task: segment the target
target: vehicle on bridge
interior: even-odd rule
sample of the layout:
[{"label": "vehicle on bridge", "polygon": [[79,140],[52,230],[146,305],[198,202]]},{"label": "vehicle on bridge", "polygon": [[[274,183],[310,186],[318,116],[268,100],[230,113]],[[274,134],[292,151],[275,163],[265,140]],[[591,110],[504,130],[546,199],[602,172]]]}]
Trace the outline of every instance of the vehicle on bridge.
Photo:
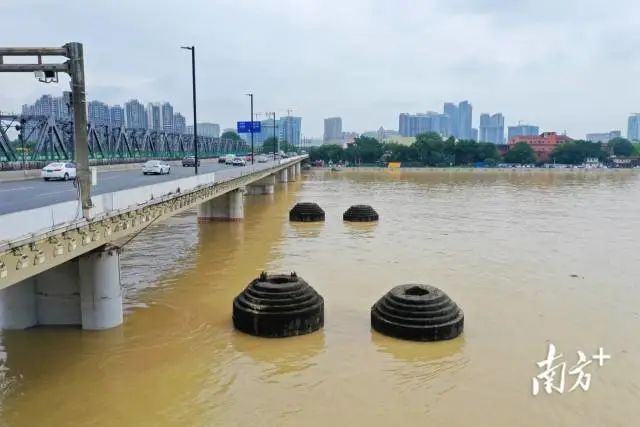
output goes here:
[{"label": "vehicle on bridge", "polygon": [[144,175],[151,174],[160,174],[158,175],[166,174],[170,174],[170,166],[168,163],[158,160],[148,160],[143,166],[142,171]]},{"label": "vehicle on bridge", "polygon": [[[185,167],[194,167],[196,164],[195,156],[187,156],[182,159],[182,166]],[[198,158],[197,165],[198,166],[200,166],[200,161]]]},{"label": "vehicle on bridge", "polygon": [[269,160],[268,159],[265,155],[261,155],[257,156],[257,162],[260,163],[265,163]]},{"label": "vehicle on bridge", "polygon": [[234,158],[231,164],[234,166],[246,166],[247,162],[244,158],[240,157],[235,157],[237,158]]},{"label": "vehicle on bridge", "polygon": [[224,158],[223,156],[224,162],[225,163],[231,165],[236,157],[236,155],[234,154],[227,154]]},{"label": "vehicle on bridge", "polygon": [[42,176],[46,182],[52,179],[56,179],[67,180],[71,178],[76,179],[76,165],[72,163],[55,162],[49,164],[42,169]]}]

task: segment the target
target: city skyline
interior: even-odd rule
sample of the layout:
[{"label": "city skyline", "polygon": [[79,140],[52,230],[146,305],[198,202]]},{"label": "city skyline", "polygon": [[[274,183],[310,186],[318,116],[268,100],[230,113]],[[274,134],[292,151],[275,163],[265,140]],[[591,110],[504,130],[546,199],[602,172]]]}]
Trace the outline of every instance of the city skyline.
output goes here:
[{"label": "city skyline", "polygon": [[[457,103],[447,102],[443,103],[443,113],[428,111],[424,113],[400,113],[397,131],[400,136],[412,136],[426,132],[435,132],[444,137],[454,136],[458,139],[467,139],[498,144],[508,143],[514,136],[540,135],[541,127],[537,125],[519,123],[508,127],[508,133],[505,137],[505,116],[501,113],[479,113],[478,127],[463,128],[473,123],[473,106],[468,100]],[[193,132],[192,125],[186,126],[187,118],[175,110],[170,102],[148,102],[146,106],[137,99],[133,98],[124,103],[124,108],[119,104],[109,105],[99,100],[87,101],[88,116],[89,122],[95,125],[123,126],[133,128],[173,131],[183,133]],[[63,95],[43,94],[31,104],[22,104],[21,114],[50,115],[56,118],[70,118]],[[616,137],[625,137],[636,141],[640,140],[640,113],[633,113],[628,116],[626,130],[616,129],[603,132],[589,132],[584,135],[572,135],[552,129],[541,128],[547,131],[568,135],[576,139],[582,139],[605,142]],[[293,139],[296,145],[304,138],[300,116],[282,116],[276,120],[277,134],[281,140]],[[326,143],[328,128],[333,136],[330,141],[342,140],[345,133],[353,134],[353,131],[342,132],[342,117],[330,117],[324,119],[324,132],[322,140]],[[205,132],[210,136],[220,133],[220,124],[198,121],[198,125],[213,127]],[[379,133],[371,129],[359,129],[354,133],[363,134]],[[265,120],[266,128],[273,128],[272,124]],[[342,136],[337,137],[336,131]]]},{"label": "city skyline", "polygon": [[[109,105],[99,100],[91,100],[87,102],[87,118],[89,123],[95,126],[125,127],[135,129],[144,129],[161,130],[169,132],[188,133],[185,116],[174,109],[172,104],[168,102],[147,102],[146,107],[137,99],[133,98],[122,104]],[[21,108],[21,115],[38,115],[51,116],[57,119],[72,119],[64,97],[44,93],[31,104],[23,104]],[[209,136],[214,136],[215,130],[211,130],[212,125],[219,135],[219,125],[205,122],[197,123],[207,129],[200,135]]]},{"label": "city skyline", "polygon": [[[38,6],[40,14],[33,14],[18,0],[5,0],[0,8],[6,18],[4,44],[11,46],[48,45],[56,46],[75,39],[85,44],[87,95],[113,105],[134,93],[142,99],[171,98],[174,108],[187,116],[191,102],[191,62],[179,47],[186,43],[197,46],[198,100],[200,113],[228,126],[248,115],[249,107],[245,93],[255,93],[255,111],[284,111],[291,107],[297,116],[305,117],[305,137],[323,137],[323,118],[332,115],[348,119],[350,129],[396,128],[398,112],[431,110],[452,99],[469,99],[478,112],[501,111],[510,124],[521,120],[573,135],[619,128],[625,134],[628,115],[640,110],[640,86],[633,84],[640,69],[635,24],[640,18],[640,9],[629,1],[615,0],[606,4],[591,4],[576,8],[569,1],[512,2],[507,6],[494,0],[472,2],[468,0],[420,2],[409,9],[383,1],[323,2],[305,1],[292,7],[289,1],[280,0],[249,6],[243,2],[211,3],[199,0],[183,5],[170,13],[160,2],[78,3],[71,12],[63,0],[51,0]],[[20,105],[36,97],[44,88],[29,75],[3,74],[0,105]],[[272,40],[287,41],[286,55],[278,55],[278,67],[265,67],[272,59]],[[41,16],[62,23],[71,14],[80,18],[74,27],[43,25]],[[135,40],[128,31],[112,31],[114,24],[122,28],[136,28]],[[61,76],[57,87],[67,89],[67,77]],[[243,21],[244,32],[234,31],[237,20]],[[266,20],[273,20],[279,24],[263,28]],[[250,45],[252,55],[240,54]],[[216,25],[209,24],[212,13],[216,18]],[[529,15],[525,23],[515,18]],[[164,31],[171,21],[172,32]],[[615,79],[608,78],[614,69]]]}]

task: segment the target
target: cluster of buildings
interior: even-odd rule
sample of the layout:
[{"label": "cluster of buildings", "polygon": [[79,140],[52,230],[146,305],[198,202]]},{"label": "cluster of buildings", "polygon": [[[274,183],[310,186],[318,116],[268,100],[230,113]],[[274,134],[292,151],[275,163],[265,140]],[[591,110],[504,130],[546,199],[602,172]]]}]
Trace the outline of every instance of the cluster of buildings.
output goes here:
[{"label": "cluster of buildings", "polygon": [[[443,113],[431,112],[412,114],[402,112],[399,116],[399,132],[401,136],[412,137],[425,132],[435,132],[445,138],[452,137],[496,144],[501,151],[506,151],[511,146],[519,142],[526,142],[532,147],[540,159],[549,160],[549,155],[558,144],[572,140],[568,136],[550,132],[540,133],[540,126],[528,124],[520,124],[513,126],[508,126],[505,140],[505,131],[504,116],[500,113],[491,114],[481,113],[478,129],[472,127],[472,106],[467,100],[456,104],[450,102],[444,103]],[[627,138],[632,141],[640,141],[640,113],[636,113],[629,116]],[[622,137],[622,132],[618,130],[614,130],[607,132],[586,134],[586,140],[606,143],[615,138]]]},{"label": "cluster of buildings", "polygon": [[[472,127],[472,105],[467,101],[463,101],[457,104],[450,102],[444,103],[443,113],[431,112],[413,114],[405,113],[399,114],[399,131],[387,130],[381,127],[376,131],[364,132],[363,136],[376,137],[379,141],[390,140],[395,140],[398,136],[408,138],[427,132],[436,132],[444,138],[453,137],[459,140],[466,139],[496,144],[498,151],[504,154],[515,144],[524,142],[530,145],[540,160],[550,161],[550,155],[558,145],[573,140],[566,135],[553,132],[540,132],[540,126],[520,123],[516,125],[507,127],[507,134],[505,139],[505,123],[504,116],[500,113],[489,114],[485,113],[481,114],[478,129]],[[338,117],[324,118],[324,129],[323,144],[338,144],[344,147],[359,134],[342,131],[342,118]],[[640,113],[633,113],[628,120],[628,127],[627,138],[632,141],[640,142]],[[613,139],[622,137],[622,132],[618,130],[587,134],[585,139],[589,141],[607,143]]]},{"label": "cluster of buildings", "polygon": [[399,132],[401,136],[408,137],[413,137],[419,134],[427,132],[434,132],[446,137],[452,136],[458,139],[472,139],[477,140],[478,136],[478,129],[472,128],[472,105],[467,101],[463,101],[457,104],[449,102],[445,103],[443,109],[442,113],[433,112],[419,113],[415,114],[403,113],[399,114]]},{"label": "cluster of buildings", "polygon": [[[261,132],[257,133],[254,133],[254,145],[262,145],[266,140],[275,136],[280,142],[284,141],[297,147],[301,145],[301,132],[302,118],[294,116],[284,116],[275,120],[271,119],[261,120]],[[250,134],[241,134],[242,138],[246,141],[250,142]],[[228,129],[231,131],[236,131],[233,129]]]},{"label": "cluster of buildings", "polygon": [[509,140],[507,147],[499,146],[499,150],[503,153],[515,144],[525,142],[532,148],[539,160],[546,161],[550,161],[550,155],[556,147],[558,145],[565,142],[571,141],[572,139],[565,135],[560,135],[555,132],[545,132],[539,135],[523,135],[515,136]]},{"label": "cluster of buildings", "polygon": [[[126,128],[146,130],[158,130],[179,133],[193,133],[193,126],[187,126],[185,117],[181,113],[174,111],[174,107],[169,102],[159,103],[150,102],[145,105],[136,99],[131,99],[123,105],[109,105],[96,99],[87,103],[89,123],[95,126],[107,126],[117,128]],[[22,114],[52,117],[56,119],[71,119],[71,113],[64,97],[56,97],[49,95],[43,95],[31,105],[27,104],[22,106]],[[220,126],[213,123],[198,123],[198,135],[216,137],[220,136]]]},{"label": "cluster of buildings", "polygon": [[634,113],[629,116],[628,121],[628,129],[627,138],[632,141],[640,141],[640,113]]},{"label": "cluster of buildings", "polygon": [[[342,117],[332,117],[324,119],[324,132],[322,142],[322,144],[333,144],[340,145],[344,147],[354,142],[360,135],[359,133],[351,131],[343,131],[342,126]],[[389,131],[381,127],[376,131],[365,132],[361,135],[376,138],[381,141],[393,136],[399,135],[396,131]]]},{"label": "cluster of buildings", "polygon": [[337,144],[342,145],[343,141],[342,119],[343,118],[339,117],[324,118],[324,125],[323,144]]}]

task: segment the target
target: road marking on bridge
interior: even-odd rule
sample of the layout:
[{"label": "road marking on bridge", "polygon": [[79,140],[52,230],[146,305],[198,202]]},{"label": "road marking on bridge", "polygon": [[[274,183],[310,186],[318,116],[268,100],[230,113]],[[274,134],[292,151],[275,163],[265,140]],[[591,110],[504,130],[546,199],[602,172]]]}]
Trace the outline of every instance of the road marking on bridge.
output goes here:
[{"label": "road marking on bridge", "polygon": [[31,189],[36,187],[31,186],[29,187],[25,187],[13,188],[1,190],[0,191],[1,192],[17,191]]},{"label": "road marking on bridge", "polygon": [[66,192],[75,192],[77,191],[75,188],[73,189],[60,190],[53,192],[45,193],[41,193],[37,195],[37,197],[51,195],[58,194]]},{"label": "road marking on bridge", "polygon": [[110,180],[123,177],[120,175],[113,175],[115,176],[100,177],[99,181],[103,181]]}]

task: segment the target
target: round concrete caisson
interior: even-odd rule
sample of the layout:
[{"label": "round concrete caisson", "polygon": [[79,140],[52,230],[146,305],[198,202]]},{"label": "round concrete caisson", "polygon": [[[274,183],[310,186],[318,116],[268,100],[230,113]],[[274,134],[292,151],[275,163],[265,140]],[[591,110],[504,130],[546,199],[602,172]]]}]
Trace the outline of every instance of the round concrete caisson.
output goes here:
[{"label": "round concrete caisson", "polygon": [[303,222],[317,222],[325,220],[325,213],[323,209],[316,203],[310,203],[306,202],[304,203],[298,203],[291,209],[289,213],[289,217],[290,221]]},{"label": "round concrete caisson", "polygon": [[343,217],[343,221],[360,222],[367,222],[378,221],[379,217],[377,212],[369,205],[352,205],[348,210],[344,212]]},{"label": "round concrete caisson", "polygon": [[324,323],[324,300],[308,283],[294,273],[287,275],[282,274],[270,275],[263,272],[258,279],[254,279],[233,301],[233,321],[235,328],[252,335],[263,337],[286,337],[307,334],[322,328]]},{"label": "round concrete caisson", "polygon": [[453,339],[462,333],[464,325],[464,318],[463,311],[441,290],[433,286],[420,284],[406,284],[397,286],[392,289],[374,304],[371,310],[371,325],[376,331],[389,336],[410,340],[425,341],[435,341]]}]

